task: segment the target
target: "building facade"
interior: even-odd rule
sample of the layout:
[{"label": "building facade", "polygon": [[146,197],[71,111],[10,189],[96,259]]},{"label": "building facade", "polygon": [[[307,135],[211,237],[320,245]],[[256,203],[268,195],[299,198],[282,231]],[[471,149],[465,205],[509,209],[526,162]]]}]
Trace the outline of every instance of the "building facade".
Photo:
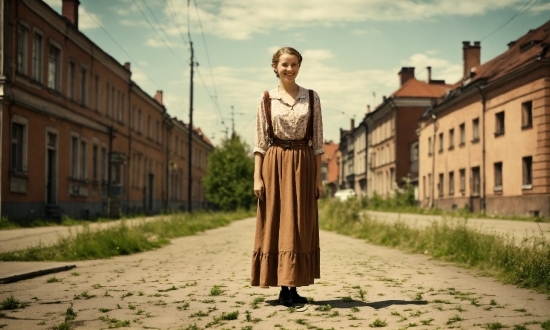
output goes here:
[{"label": "building facade", "polygon": [[420,122],[419,134],[420,150],[420,197],[423,206],[445,209],[465,208],[490,214],[513,215],[550,216],[550,55],[548,50],[550,43],[550,21],[539,28],[532,30],[522,37],[508,44],[507,51],[484,64],[480,64],[480,43],[463,42],[464,76],[440,102],[427,110]]},{"label": "building facade", "polygon": [[392,195],[395,190],[403,186],[404,182],[410,182],[416,185],[418,174],[418,140],[417,135],[418,121],[427,107],[431,106],[437,99],[443,95],[450,86],[441,80],[432,80],[431,75],[431,67],[426,67],[428,78],[424,81],[415,79],[414,67],[403,67],[399,74],[401,87],[388,98],[384,97],[384,102],[366,116],[366,123],[368,124],[369,140],[368,148],[369,152],[367,174],[368,182],[367,187],[368,197],[372,197],[375,193],[383,197]]},{"label": "building facade", "polygon": [[[21,0],[17,1],[0,1],[1,33],[0,66],[1,170],[1,215],[11,218],[26,218],[59,217],[63,214],[78,218],[87,218],[101,216],[118,216],[122,213],[156,213],[162,209],[179,208],[178,203],[171,203],[170,188],[173,184],[170,159],[176,134],[171,134],[180,123],[169,116],[163,104],[161,90],[152,98],[132,81],[130,63],[120,64],[78,30],[78,0],[64,0],[61,16],[41,0]],[[206,157],[214,149],[207,138],[198,130],[193,136],[193,172],[198,183],[204,172]],[[201,183],[193,187],[193,201],[199,206],[204,200]],[[186,195],[180,195],[180,204],[185,204]],[[185,184],[186,174],[176,178]],[[180,168],[187,168],[188,164],[182,163]]]}]

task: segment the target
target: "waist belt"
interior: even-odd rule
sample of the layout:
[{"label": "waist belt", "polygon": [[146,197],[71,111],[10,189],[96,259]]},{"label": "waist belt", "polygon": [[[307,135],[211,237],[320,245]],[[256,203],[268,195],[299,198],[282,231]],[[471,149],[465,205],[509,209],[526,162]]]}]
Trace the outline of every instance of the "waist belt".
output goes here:
[{"label": "waist belt", "polygon": [[310,142],[311,141],[307,139],[297,140],[283,140],[275,138],[271,141],[271,145],[280,146],[284,148],[285,149],[293,149],[294,147],[303,146],[311,146]]}]

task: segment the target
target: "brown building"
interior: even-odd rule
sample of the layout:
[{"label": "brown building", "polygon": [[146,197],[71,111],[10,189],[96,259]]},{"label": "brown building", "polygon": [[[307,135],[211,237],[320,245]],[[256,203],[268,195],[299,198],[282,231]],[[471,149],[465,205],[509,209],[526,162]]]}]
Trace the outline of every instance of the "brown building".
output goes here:
[{"label": "brown building", "polygon": [[415,184],[418,176],[418,138],[416,133],[419,119],[427,107],[432,105],[450,87],[441,80],[432,80],[431,75],[431,67],[427,67],[427,77],[425,81],[415,79],[414,67],[403,67],[399,73],[400,83],[400,88],[388,98],[384,97],[383,103],[366,116],[369,136],[368,140],[367,193],[368,197],[372,197],[376,191],[377,195],[386,196],[391,195],[397,188],[402,186],[405,177]]},{"label": "brown building", "polygon": [[508,44],[507,51],[484,64],[480,64],[480,43],[463,42],[464,76],[446,95],[438,104],[427,110],[420,122],[419,136],[420,146],[420,198],[424,207],[437,207],[442,209],[467,208],[474,211],[483,211],[489,214],[550,216],[550,51],[550,21],[536,29],[531,30],[524,36]]},{"label": "brown building", "polygon": [[322,181],[324,186],[328,187],[328,192],[329,196],[334,196],[334,194],[338,189],[338,176],[339,172],[338,168],[339,154],[339,150],[338,152],[339,145],[331,141],[324,141],[324,152],[322,155],[321,163],[321,167]]},{"label": "brown building", "polygon": [[[64,0],[61,16],[40,0],[0,1],[1,30],[0,35],[0,124],[2,140],[0,169],[1,191],[1,215],[11,218],[28,218],[59,217],[63,214],[78,218],[84,218],[134,212],[155,212],[169,208],[178,208],[186,202],[187,196],[182,194],[178,203],[170,203],[169,185],[173,185],[170,161],[173,135],[168,134],[178,126],[178,121],[169,117],[162,103],[162,91],[151,97],[132,81],[130,63],[120,64],[96,45],[78,30],[78,0]],[[214,148],[198,129],[194,134],[193,166],[194,180],[199,182],[203,174],[206,157]],[[196,205],[205,204],[202,188],[198,182],[193,190],[193,200]],[[187,164],[183,163],[183,175],[177,178],[185,185]]]}]

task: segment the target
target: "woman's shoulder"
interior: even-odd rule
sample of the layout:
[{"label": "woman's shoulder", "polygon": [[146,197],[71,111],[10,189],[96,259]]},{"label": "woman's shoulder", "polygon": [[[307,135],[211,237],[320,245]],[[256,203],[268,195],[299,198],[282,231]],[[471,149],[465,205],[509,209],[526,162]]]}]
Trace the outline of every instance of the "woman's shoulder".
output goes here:
[{"label": "woman's shoulder", "polygon": [[258,97],[259,100],[264,98],[265,94],[265,92],[269,92],[268,93],[271,99],[272,98],[277,98],[278,96],[278,88],[276,87],[269,90],[265,90],[260,93]]}]

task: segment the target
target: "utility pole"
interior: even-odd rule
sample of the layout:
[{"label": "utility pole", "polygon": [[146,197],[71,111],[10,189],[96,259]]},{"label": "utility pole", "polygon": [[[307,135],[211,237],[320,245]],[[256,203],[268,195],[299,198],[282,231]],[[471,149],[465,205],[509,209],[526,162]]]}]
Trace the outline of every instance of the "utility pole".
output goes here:
[{"label": "utility pole", "polygon": [[[246,114],[241,112],[239,113],[235,113],[234,110],[234,106],[231,106],[231,116],[230,120],[232,121],[232,138],[235,137],[235,114],[239,115],[243,115]],[[227,127],[226,129],[226,139],[227,137]],[[227,119],[226,117],[225,119]]]},{"label": "utility pole", "polygon": [[190,39],[190,48],[191,52],[190,61],[190,95],[189,118],[189,122],[188,153],[188,212],[192,213],[192,149],[193,127],[193,88],[194,62],[194,55],[193,44]]}]

